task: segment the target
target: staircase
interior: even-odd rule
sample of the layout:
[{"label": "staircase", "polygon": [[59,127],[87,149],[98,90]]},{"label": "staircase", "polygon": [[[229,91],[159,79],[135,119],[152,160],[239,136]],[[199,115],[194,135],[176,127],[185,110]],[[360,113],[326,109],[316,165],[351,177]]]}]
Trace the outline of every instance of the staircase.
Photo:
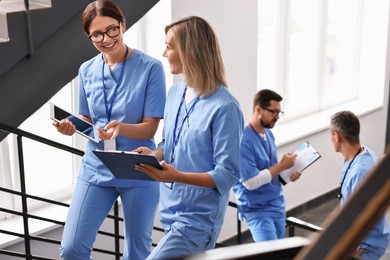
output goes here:
[{"label": "staircase", "polygon": [[[35,10],[39,9],[50,8],[51,6],[51,0],[35,0],[30,2],[22,0],[1,0],[0,3],[0,43],[7,42],[10,40],[8,33],[7,14],[11,13],[20,12],[28,12],[31,10]],[[26,5],[28,5],[27,7],[26,9]]]},{"label": "staircase", "polygon": [[[28,2],[23,0],[0,0],[0,116],[0,121],[17,127],[52,97],[56,93],[76,76],[81,63],[97,54],[97,51],[86,37],[81,26],[81,14],[86,6],[92,0],[36,0]],[[157,0],[113,0],[123,11],[127,21],[127,25],[131,26],[135,23],[159,1]],[[5,132],[0,132],[0,141],[6,136]],[[26,11],[25,3],[26,2],[29,10]]]}]

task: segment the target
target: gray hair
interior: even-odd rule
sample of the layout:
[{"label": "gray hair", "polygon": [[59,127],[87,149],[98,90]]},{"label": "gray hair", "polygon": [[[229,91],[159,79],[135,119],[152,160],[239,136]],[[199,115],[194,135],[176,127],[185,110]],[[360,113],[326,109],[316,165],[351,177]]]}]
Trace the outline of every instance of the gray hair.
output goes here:
[{"label": "gray hair", "polygon": [[352,144],[356,144],[360,142],[359,133],[360,135],[360,123],[358,118],[355,114],[350,111],[340,111],[331,116],[331,119],[330,128],[332,131],[336,131],[340,133],[348,142]]}]

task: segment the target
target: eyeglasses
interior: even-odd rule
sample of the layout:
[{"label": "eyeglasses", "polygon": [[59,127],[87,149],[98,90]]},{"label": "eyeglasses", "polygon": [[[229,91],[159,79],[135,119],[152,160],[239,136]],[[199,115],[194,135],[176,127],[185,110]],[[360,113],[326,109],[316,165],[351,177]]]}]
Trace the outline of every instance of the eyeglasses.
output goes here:
[{"label": "eyeglasses", "polygon": [[280,117],[279,118],[283,116],[284,114],[284,112],[282,111],[273,110],[268,108],[263,108],[263,109],[268,111],[272,113],[272,116],[276,117]]},{"label": "eyeglasses", "polygon": [[112,38],[118,36],[120,32],[121,24],[118,26],[114,26],[109,28],[104,32],[99,33],[95,33],[87,37],[93,42],[96,43],[102,42],[104,39],[105,33],[108,37]]}]

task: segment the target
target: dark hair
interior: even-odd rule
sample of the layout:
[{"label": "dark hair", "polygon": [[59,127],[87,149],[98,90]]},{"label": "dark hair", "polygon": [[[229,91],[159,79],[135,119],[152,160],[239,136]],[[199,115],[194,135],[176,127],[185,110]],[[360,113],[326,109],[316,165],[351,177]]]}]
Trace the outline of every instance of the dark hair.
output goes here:
[{"label": "dark hair", "polygon": [[265,108],[268,107],[271,101],[274,100],[278,102],[282,101],[283,98],[277,93],[275,91],[267,89],[263,89],[263,90],[258,91],[254,98],[253,107],[253,112],[255,108],[258,104],[261,108]]},{"label": "dark hair", "polygon": [[354,144],[358,144],[360,141],[359,137],[360,131],[360,123],[358,118],[355,114],[350,111],[340,111],[331,116],[331,122],[330,129],[333,131],[338,131],[349,143]]},{"label": "dark hair", "polygon": [[82,26],[84,31],[88,36],[89,34],[89,27],[93,19],[98,16],[103,16],[110,17],[116,19],[119,23],[123,21],[125,19],[123,14],[119,7],[115,5],[112,1],[106,0],[97,0],[87,5],[83,13],[82,14]]}]

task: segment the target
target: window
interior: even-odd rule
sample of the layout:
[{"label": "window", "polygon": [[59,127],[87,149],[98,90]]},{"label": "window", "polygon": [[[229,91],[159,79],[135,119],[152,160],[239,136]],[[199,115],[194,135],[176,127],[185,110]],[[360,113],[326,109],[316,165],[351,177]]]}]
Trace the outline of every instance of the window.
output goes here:
[{"label": "window", "polygon": [[[81,159],[80,157],[69,153],[23,137],[23,142],[24,166],[26,182],[26,191],[30,194],[58,200],[69,198],[76,178]],[[76,135],[72,137],[63,135],[57,132],[53,126],[50,117],[49,103],[46,103],[24,122],[20,125],[20,129],[33,133],[40,136],[78,149],[83,151],[86,143],[80,136]],[[77,91],[77,85],[76,81],[71,81],[58,92],[50,101],[63,108],[69,111],[77,114],[77,107],[73,101]],[[16,157],[12,160],[17,162],[16,140],[14,136],[10,136],[11,151]],[[30,210],[37,207],[33,201],[30,205]],[[11,173],[17,174],[18,169],[13,169]],[[21,187],[13,187],[19,191]]]},{"label": "window", "polygon": [[385,82],[385,71],[389,6],[389,1],[347,0],[343,1],[331,0],[308,0],[274,1],[260,0],[258,6],[259,27],[258,38],[258,89],[269,88],[274,90],[282,95],[284,99],[282,103],[283,110],[286,112],[284,122],[304,116],[323,111],[335,106],[349,102],[360,100],[365,105],[375,104],[382,106]]},{"label": "window", "polygon": [[[79,166],[80,158],[64,151],[59,150],[27,138],[22,138],[24,167],[26,183],[26,191],[28,194],[35,195],[57,200],[69,199],[77,171],[74,170]],[[34,114],[21,124],[19,128],[45,138],[70,146],[83,150],[84,143],[79,138],[66,136],[59,134],[51,124],[49,108],[49,104],[47,103],[37,110]],[[1,142],[1,147],[2,155],[0,159],[2,163],[1,171],[9,174],[2,174],[3,178],[0,181],[3,187],[20,191],[18,158],[17,141],[15,135],[11,134]],[[75,84],[72,82],[67,85],[51,99],[54,103],[70,111],[76,110],[72,104],[73,89]],[[20,199],[16,198],[9,194],[1,194],[7,198],[7,208],[21,210],[21,204]],[[41,206],[42,203],[32,200],[29,204],[29,211]],[[9,217],[8,215],[2,214],[0,219]]]}]

